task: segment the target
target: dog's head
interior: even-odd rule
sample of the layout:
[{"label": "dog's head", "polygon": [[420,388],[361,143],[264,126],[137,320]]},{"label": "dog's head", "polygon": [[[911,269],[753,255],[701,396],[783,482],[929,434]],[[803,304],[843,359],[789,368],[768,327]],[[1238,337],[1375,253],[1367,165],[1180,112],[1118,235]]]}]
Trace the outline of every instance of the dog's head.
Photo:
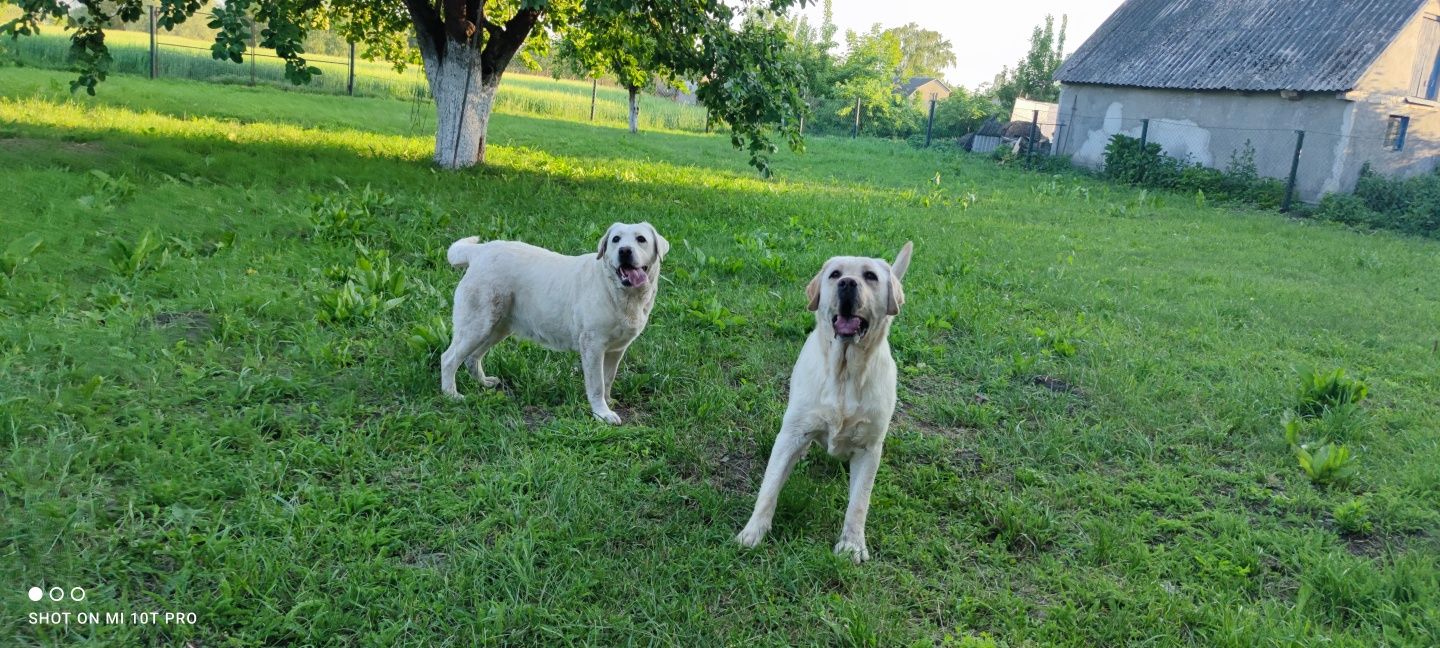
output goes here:
[{"label": "dog's head", "polygon": [[640,288],[658,276],[660,262],[669,251],[669,244],[648,221],[636,224],[613,223],[599,241],[597,259],[605,261],[621,286],[625,288]]},{"label": "dog's head", "polygon": [[828,260],[806,288],[810,310],[816,313],[818,327],[828,327],[834,337],[846,342],[862,341],[872,327],[889,325],[887,318],[897,315],[905,300],[901,281],[908,268],[913,248],[912,243],[907,242],[899,253],[893,265],[882,259],[859,257],[834,257]]}]

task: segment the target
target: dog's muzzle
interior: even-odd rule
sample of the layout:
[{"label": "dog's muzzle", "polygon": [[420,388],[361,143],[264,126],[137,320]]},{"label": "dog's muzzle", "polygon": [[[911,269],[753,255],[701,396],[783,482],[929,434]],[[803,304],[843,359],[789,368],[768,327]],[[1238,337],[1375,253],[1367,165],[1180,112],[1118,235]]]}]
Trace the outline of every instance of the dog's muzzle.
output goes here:
[{"label": "dog's muzzle", "polygon": [[625,247],[618,251],[619,262],[616,273],[622,286],[627,287],[641,287],[649,281],[648,273],[649,267],[635,264],[633,249]]},{"label": "dog's muzzle", "polygon": [[851,339],[862,337],[868,330],[869,324],[867,320],[854,314],[858,303],[858,284],[854,278],[842,278],[837,285],[837,292],[839,311],[832,319],[832,326],[836,337]]}]

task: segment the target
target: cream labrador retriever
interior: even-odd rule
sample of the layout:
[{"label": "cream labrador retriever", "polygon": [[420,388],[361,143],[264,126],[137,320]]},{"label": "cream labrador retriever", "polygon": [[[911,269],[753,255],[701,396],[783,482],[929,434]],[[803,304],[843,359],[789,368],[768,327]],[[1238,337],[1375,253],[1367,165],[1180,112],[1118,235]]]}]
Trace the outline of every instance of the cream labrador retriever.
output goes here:
[{"label": "cream labrador retriever", "polygon": [[859,562],[869,559],[864,535],[871,493],[896,400],[896,369],[887,340],[890,323],[905,301],[901,283],[910,263],[913,247],[908,241],[899,253],[893,266],[882,259],[855,257],[831,257],[806,288],[810,310],[815,312],[816,326],[809,335],[791,374],[789,402],[749,522],[735,539],[746,548],[758,545],[770,528],[779,492],[793,467],[814,441],[822,441],[830,455],[850,462],[849,500],[841,536],[833,551]]},{"label": "cream labrador retriever", "polygon": [[455,292],[452,342],[441,358],[441,388],[445,395],[460,400],[454,379],[462,362],[484,387],[494,388],[500,381],[483,373],[483,354],[511,334],[555,350],[578,351],[581,356],[586,392],[593,415],[603,421],[618,425],[622,419],[607,405],[617,368],[628,347],[646,327],[657,291],[661,264],[670,244],[648,223],[635,224],[613,223],[598,243],[598,253],[567,256],[521,242],[507,241],[480,242],[476,236],[458,240],[449,247],[446,258],[454,267],[467,269]]}]

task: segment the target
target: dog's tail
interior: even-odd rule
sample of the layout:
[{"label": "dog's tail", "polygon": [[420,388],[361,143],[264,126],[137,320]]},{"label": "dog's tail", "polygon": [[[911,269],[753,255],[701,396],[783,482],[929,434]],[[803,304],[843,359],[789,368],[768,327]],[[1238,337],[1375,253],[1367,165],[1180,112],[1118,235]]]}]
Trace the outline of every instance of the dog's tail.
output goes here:
[{"label": "dog's tail", "polygon": [[447,255],[447,259],[450,264],[456,268],[463,269],[467,268],[470,262],[470,255],[480,245],[479,236],[471,236],[456,241],[448,248]]}]

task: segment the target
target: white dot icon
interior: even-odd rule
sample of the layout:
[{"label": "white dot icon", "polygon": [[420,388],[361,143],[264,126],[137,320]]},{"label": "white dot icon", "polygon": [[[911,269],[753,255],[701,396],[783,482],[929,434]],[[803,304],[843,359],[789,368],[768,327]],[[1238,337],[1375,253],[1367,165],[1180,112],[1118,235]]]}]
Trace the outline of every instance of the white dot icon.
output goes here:
[{"label": "white dot icon", "polygon": [[28,591],[28,597],[32,602],[36,602],[40,601],[43,596],[43,590],[39,587],[31,587]]}]

